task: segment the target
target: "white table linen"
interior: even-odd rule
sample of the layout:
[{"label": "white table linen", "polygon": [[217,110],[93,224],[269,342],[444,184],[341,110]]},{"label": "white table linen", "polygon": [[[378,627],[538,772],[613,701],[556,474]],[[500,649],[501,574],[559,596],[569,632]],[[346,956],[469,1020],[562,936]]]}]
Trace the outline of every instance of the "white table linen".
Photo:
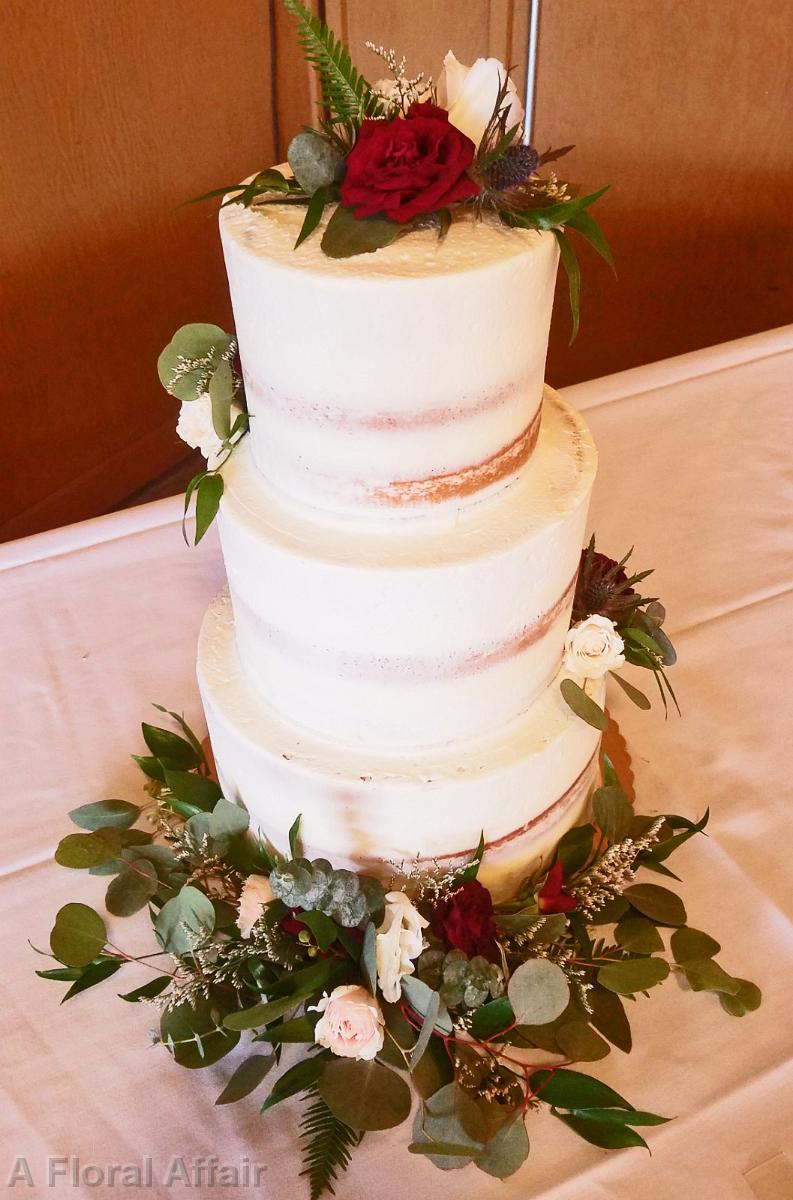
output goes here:
[{"label": "white table linen", "polygon": [[[691,921],[720,939],[726,969],[761,984],[764,1007],[739,1021],[725,1015],[713,994],[688,994],[674,978],[631,1007],[636,1047],[584,1068],[640,1106],[676,1119],[647,1133],[652,1152],[604,1152],[583,1143],[546,1112],[529,1118],[532,1152],[525,1167],[503,1185],[473,1169],[445,1173],[405,1153],[410,1128],[366,1137],[336,1191],[345,1200],[373,1200],[398,1195],[546,1200],[662,1200],[673,1194],[693,1200],[789,1200],[793,1195],[793,802],[789,745],[793,739],[793,326],[566,389],[565,396],[585,412],[601,452],[591,523],[603,551],[615,555],[635,543],[634,566],[656,566],[650,584],[665,602],[680,661],[671,673],[685,716],[640,713],[612,688],[611,705],[631,748],[640,809],[698,816],[710,806],[709,839],[695,838],[675,856]],[[100,906],[106,881],[56,867],[51,856],[73,806],[110,796],[140,800],[139,774],[126,755],[140,747],[139,722],[154,716],[149,700],[180,708],[195,727],[203,728],[194,670],[195,643],[204,609],[225,578],[214,531],[198,549],[187,549],[180,536],[181,500],[173,498],[0,547],[3,826],[1,890],[2,1181],[7,1183],[16,1160],[25,1159],[35,1188],[18,1183],[10,1194],[82,1197],[138,1194],[120,1180],[95,1186],[60,1175],[47,1187],[48,1155],[88,1164],[152,1164],[147,1196],[199,1194],[231,1198],[308,1196],[306,1180],[297,1180],[296,1100],[259,1117],[256,1097],[219,1109],[213,1103],[231,1069],[229,1058],[202,1072],[185,1072],[146,1041],[156,1013],[114,999],[146,976],[133,966],[60,1008],[63,986],[36,979],[33,970],[51,965],[28,949],[26,937],[45,949],[55,911],[70,899]],[[224,1164],[264,1163],[261,1187],[164,1185],[170,1161],[214,1155]],[[140,953],[148,946],[144,920],[110,922],[119,943]]]}]

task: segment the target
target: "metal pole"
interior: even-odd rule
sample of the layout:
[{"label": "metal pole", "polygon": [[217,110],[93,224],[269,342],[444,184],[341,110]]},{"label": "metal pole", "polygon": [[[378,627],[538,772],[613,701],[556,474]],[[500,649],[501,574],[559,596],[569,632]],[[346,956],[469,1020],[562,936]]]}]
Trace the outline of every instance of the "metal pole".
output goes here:
[{"label": "metal pole", "polygon": [[533,137],[534,116],[537,74],[539,13],[541,0],[530,0],[528,53],[525,98],[524,106],[525,110],[523,142],[531,144]]}]

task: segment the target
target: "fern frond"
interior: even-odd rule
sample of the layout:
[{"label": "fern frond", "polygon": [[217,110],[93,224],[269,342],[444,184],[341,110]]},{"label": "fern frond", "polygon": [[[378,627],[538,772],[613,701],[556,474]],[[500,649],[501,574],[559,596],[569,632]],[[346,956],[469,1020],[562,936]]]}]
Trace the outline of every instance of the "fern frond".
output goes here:
[{"label": "fern frond", "polygon": [[316,1200],[326,1192],[335,1195],[333,1185],[339,1172],[346,1170],[351,1160],[351,1152],[361,1141],[363,1135],[355,1131],[335,1117],[314,1087],[306,1092],[304,1098],[312,1102],[300,1120],[301,1136],[305,1141],[303,1148],[304,1169],[300,1172],[309,1179],[311,1200]]},{"label": "fern frond", "polygon": [[322,101],[330,116],[331,124],[357,125],[364,117],[378,115],[382,108],[381,102],[366,79],[355,69],[345,46],[324,23],[299,0],[283,0],[285,8],[298,22],[298,36],[306,58],[319,76],[322,90]]}]

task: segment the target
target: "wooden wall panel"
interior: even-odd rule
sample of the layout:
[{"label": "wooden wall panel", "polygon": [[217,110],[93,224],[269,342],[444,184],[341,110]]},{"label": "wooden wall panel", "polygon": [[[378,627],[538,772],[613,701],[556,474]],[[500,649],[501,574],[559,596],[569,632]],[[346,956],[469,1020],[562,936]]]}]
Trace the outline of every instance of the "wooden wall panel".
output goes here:
[{"label": "wooden wall panel", "polygon": [[588,186],[614,185],[595,210],[614,248],[618,281],[591,251],[583,250],[582,329],[575,346],[566,348],[569,331],[565,296],[558,295],[549,359],[548,380],[559,385],[605,374],[793,321],[793,236],[793,109],[790,86],[793,75],[793,3],[782,0],[543,0],[540,11],[539,60],[535,141],[538,145],[578,143],[576,150],[559,164],[559,172]]},{"label": "wooden wall panel", "polygon": [[9,410],[4,420],[5,483],[0,491],[0,537],[14,536],[104,512],[186,454],[174,431],[175,406],[160,389],[155,368],[157,354],[178,324],[194,320],[231,320],[213,207],[179,207],[186,199],[263,166],[273,155],[268,7],[262,0],[4,0],[0,66],[4,95],[0,113],[2,205],[1,220],[3,382]]}]

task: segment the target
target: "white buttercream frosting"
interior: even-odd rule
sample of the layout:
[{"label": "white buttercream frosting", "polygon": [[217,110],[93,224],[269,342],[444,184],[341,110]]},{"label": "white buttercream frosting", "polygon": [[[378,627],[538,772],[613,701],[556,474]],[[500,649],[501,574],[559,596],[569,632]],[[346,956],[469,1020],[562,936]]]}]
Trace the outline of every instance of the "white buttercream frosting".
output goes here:
[{"label": "white buttercream frosting", "polygon": [[265,484],[244,444],[224,468],[225,490],[221,508],[220,535],[235,608],[238,646],[244,671],[265,700],[293,723],[347,744],[394,749],[455,741],[493,731],[526,709],[559,667],[597,456],[581,416],[548,388],[537,447],[519,480],[495,498],[452,515],[448,510],[410,522],[376,521],[361,526],[319,518],[314,511],[295,509]]},{"label": "white buttercream frosting", "polygon": [[493,218],[455,220],[443,242],[432,229],[417,230],[374,253],[335,261],[322,253],[319,230],[295,251],[294,244],[304,214],[301,208],[275,204],[256,212],[232,205],[221,211],[221,231],[251,422],[252,451],[257,465],[267,481],[293,499],[338,513],[389,512],[396,517],[447,503],[453,510],[483,492],[497,490],[514,477],[530,451],[530,431],[540,403],[558,253],[552,234],[506,228]]}]

